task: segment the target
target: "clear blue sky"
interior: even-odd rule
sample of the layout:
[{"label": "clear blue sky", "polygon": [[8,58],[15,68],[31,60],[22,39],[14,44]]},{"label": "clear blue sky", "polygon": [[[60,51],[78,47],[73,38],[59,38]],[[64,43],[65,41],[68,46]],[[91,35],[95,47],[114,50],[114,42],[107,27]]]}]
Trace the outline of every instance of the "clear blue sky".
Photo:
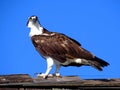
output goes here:
[{"label": "clear blue sky", "polygon": [[[26,73],[32,75],[30,76],[34,76],[34,73],[45,72],[46,68],[46,63],[44,59],[40,56],[33,46],[30,40],[29,36],[29,32],[30,30],[26,27],[26,23],[28,19],[29,16],[33,15],[37,15],[39,18],[42,25],[46,28],[51,31],[60,32],[65,34],[80,42],[84,48],[90,51],[96,55],[97,56],[105,60],[110,63],[110,66],[103,68],[105,69],[101,72],[100,72],[95,69],[91,67],[85,66],[77,68],[78,67],[62,67],[59,72],[63,75],[78,75],[82,78],[119,78],[120,76],[120,58],[119,60],[120,52],[120,0],[1,0],[0,3],[0,12],[1,10],[0,17],[0,40],[1,38],[0,45],[0,54],[0,75],[3,74],[13,74]],[[52,74],[55,69],[54,67],[51,72]]]}]

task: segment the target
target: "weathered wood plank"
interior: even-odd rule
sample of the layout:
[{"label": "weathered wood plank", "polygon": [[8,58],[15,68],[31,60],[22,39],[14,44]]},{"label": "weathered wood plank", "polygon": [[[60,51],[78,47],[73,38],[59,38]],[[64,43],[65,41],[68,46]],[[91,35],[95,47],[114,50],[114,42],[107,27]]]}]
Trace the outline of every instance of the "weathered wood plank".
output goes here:
[{"label": "weathered wood plank", "polygon": [[[120,89],[120,78],[106,79],[81,79],[77,76],[70,76],[54,77],[48,77],[47,79],[43,79],[42,77],[31,78],[28,74],[15,74],[13,75],[0,75],[0,89],[2,88],[6,89],[4,88],[10,88],[10,89],[14,88],[15,90],[25,89],[30,90],[28,89],[32,90],[47,89],[60,89],[62,88],[71,90],[74,89],[101,89],[99,88],[106,89]],[[16,87],[17,89],[15,89]]]},{"label": "weathered wood plank", "polygon": [[10,83],[16,83],[29,82],[33,82],[32,78],[27,74],[13,74],[9,75],[0,75],[0,84],[2,84],[7,83],[5,84]]},{"label": "weathered wood plank", "polygon": [[63,76],[61,77],[49,77],[46,79],[41,78],[43,77],[39,77],[33,78],[33,82],[36,83],[43,83],[52,82],[50,83],[54,82],[52,83],[56,82],[54,83],[59,82],[57,83],[64,82],[68,82],[73,81],[71,82],[76,81],[80,80],[81,79],[77,76]]},{"label": "weathered wood plank", "polygon": [[60,86],[120,86],[120,79],[119,78],[117,79],[80,79],[79,77],[75,76],[64,76],[62,77],[58,77],[60,78],[55,77],[46,79],[44,79],[41,77],[34,78],[33,81],[34,85],[51,86],[57,86],[55,85]]}]

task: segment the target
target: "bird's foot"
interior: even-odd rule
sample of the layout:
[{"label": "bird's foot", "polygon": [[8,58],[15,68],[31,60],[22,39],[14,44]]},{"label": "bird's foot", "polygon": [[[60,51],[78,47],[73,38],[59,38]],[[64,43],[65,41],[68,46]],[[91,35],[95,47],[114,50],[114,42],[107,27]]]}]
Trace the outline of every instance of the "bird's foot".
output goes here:
[{"label": "bird's foot", "polygon": [[54,77],[52,76],[54,75],[50,74],[47,75],[43,73],[39,73],[38,75],[37,73],[37,77],[42,77],[43,79],[47,79],[49,77]]},{"label": "bird's foot", "polygon": [[43,79],[52,78],[56,77],[57,78],[61,78],[60,73],[50,74],[46,75],[45,73],[37,73],[37,77],[42,77]]},{"label": "bird's foot", "polygon": [[60,78],[61,78],[60,73],[56,73],[52,75],[55,77]]}]

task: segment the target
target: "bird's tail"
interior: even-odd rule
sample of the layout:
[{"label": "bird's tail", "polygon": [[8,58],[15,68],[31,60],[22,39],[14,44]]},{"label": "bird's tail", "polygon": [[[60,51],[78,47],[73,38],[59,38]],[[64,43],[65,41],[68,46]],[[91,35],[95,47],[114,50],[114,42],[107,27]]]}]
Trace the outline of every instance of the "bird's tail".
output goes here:
[{"label": "bird's tail", "polygon": [[102,68],[109,65],[109,63],[95,56],[94,59],[90,60],[88,60],[88,65],[89,65],[100,71],[102,71]]}]

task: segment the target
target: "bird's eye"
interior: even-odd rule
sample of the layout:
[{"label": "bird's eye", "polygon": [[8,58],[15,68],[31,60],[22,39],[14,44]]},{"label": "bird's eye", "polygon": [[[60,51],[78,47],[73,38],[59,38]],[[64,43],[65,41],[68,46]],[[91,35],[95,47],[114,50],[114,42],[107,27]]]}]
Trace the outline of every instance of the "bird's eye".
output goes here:
[{"label": "bird's eye", "polygon": [[32,18],[30,17],[29,21],[32,21]]}]

